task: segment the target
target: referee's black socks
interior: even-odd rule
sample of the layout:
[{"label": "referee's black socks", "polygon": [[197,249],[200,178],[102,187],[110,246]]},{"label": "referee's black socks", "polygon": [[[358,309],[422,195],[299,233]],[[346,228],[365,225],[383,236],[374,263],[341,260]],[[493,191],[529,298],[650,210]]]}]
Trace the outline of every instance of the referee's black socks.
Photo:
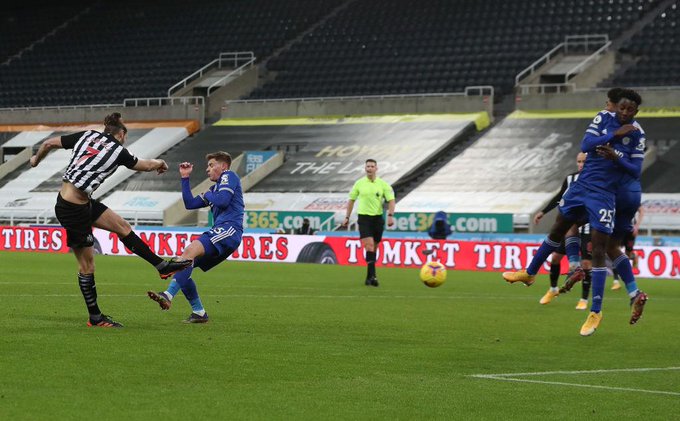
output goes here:
[{"label": "referee's black socks", "polygon": [[369,252],[371,251],[366,251],[367,273],[367,279],[375,278],[376,276],[375,267],[376,257],[376,253],[375,251]]}]

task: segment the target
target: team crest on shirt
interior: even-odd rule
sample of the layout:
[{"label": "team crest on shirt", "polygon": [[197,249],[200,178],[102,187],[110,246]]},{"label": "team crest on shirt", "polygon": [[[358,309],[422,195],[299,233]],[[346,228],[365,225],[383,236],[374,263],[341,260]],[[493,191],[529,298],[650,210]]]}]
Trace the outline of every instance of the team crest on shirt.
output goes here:
[{"label": "team crest on shirt", "polygon": [[628,137],[624,137],[622,140],[622,144],[624,145],[628,145],[630,143],[631,139]]},{"label": "team crest on shirt", "polygon": [[220,184],[229,184],[229,176],[226,172],[224,175],[223,173],[220,180]]}]

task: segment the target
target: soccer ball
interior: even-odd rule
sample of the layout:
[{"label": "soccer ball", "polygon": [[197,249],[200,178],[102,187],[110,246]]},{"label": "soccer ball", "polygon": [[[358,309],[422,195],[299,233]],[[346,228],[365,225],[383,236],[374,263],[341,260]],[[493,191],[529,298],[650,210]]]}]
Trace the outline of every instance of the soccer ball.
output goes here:
[{"label": "soccer ball", "polygon": [[423,283],[427,286],[433,288],[438,287],[444,283],[446,279],[447,275],[446,268],[443,264],[437,261],[433,261],[425,264],[421,267],[420,274],[420,278]]}]

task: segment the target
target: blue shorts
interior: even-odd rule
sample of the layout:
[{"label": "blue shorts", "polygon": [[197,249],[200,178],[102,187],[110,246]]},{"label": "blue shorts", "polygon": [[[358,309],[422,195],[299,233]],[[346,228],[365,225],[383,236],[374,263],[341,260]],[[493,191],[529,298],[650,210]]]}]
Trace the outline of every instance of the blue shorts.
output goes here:
[{"label": "blue shorts", "polygon": [[214,227],[210,230],[203,233],[198,239],[204,247],[205,254],[194,261],[194,267],[198,267],[204,271],[207,271],[228,258],[238,247],[241,243],[242,231],[229,225],[224,225],[219,227]]},{"label": "blue shorts", "polygon": [[629,233],[633,232],[633,219],[641,204],[641,192],[626,191],[617,193],[616,198],[616,215],[614,229],[614,237],[622,239]]},{"label": "blue shorts", "polygon": [[559,206],[560,213],[568,220],[580,223],[590,222],[591,228],[611,236],[613,231],[615,211],[615,197],[614,193],[603,192],[589,189],[577,182],[572,183],[560,201]]}]

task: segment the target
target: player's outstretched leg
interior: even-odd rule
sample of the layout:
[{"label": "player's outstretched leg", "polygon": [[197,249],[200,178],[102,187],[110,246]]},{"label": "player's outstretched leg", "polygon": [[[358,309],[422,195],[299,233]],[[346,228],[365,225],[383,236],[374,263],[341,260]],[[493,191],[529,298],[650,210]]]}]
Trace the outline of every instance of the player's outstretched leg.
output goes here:
[{"label": "player's outstretched leg", "polygon": [[631,300],[631,306],[632,310],[631,313],[630,324],[632,325],[637,323],[641,317],[646,303],[648,299],[647,294],[643,292],[638,290],[637,294]]},{"label": "player's outstretched leg", "polygon": [[582,326],[580,332],[581,336],[589,336],[593,334],[598,327],[601,321],[602,317],[602,312],[595,313],[591,311],[588,316],[586,322]]},{"label": "player's outstretched leg", "polygon": [[574,270],[569,272],[566,279],[565,284],[560,288],[559,293],[565,293],[570,291],[576,283],[582,281],[586,276],[585,271],[579,266],[574,269]]},{"label": "player's outstretched leg", "polygon": [[194,260],[189,259],[179,260],[175,258],[170,259],[165,261],[165,264],[158,268],[159,275],[161,279],[167,279],[173,276],[177,272],[191,266]]},{"label": "player's outstretched leg", "polygon": [[525,269],[514,272],[510,271],[504,272],[502,276],[506,282],[513,283],[521,282],[526,286],[531,286],[535,280],[535,276],[538,272],[541,266],[546,260],[559,246],[559,241],[553,241],[548,236],[542,243],[534,255],[528,267]]},{"label": "player's outstretched leg", "polygon": [[509,283],[514,283],[521,282],[526,286],[530,286],[534,283],[535,279],[535,275],[528,274],[526,270],[523,269],[515,272],[510,271],[508,272],[504,272],[502,276],[505,281]]},{"label": "player's outstretched leg", "polygon": [[544,295],[540,300],[539,303],[543,305],[548,304],[555,298],[559,295],[559,291],[551,287]]},{"label": "player's outstretched leg", "polygon": [[86,326],[91,327],[114,328],[122,328],[123,325],[115,321],[109,316],[104,314],[100,314],[99,316],[93,316],[91,315]]},{"label": "player's outstretched leg", "polygon": [[172,304],[172,300],[165,292],[161,292],[147,291],[147,294],[150,299],[158,303],[161,309],[162,310],[166,311],[170,309]]}]

